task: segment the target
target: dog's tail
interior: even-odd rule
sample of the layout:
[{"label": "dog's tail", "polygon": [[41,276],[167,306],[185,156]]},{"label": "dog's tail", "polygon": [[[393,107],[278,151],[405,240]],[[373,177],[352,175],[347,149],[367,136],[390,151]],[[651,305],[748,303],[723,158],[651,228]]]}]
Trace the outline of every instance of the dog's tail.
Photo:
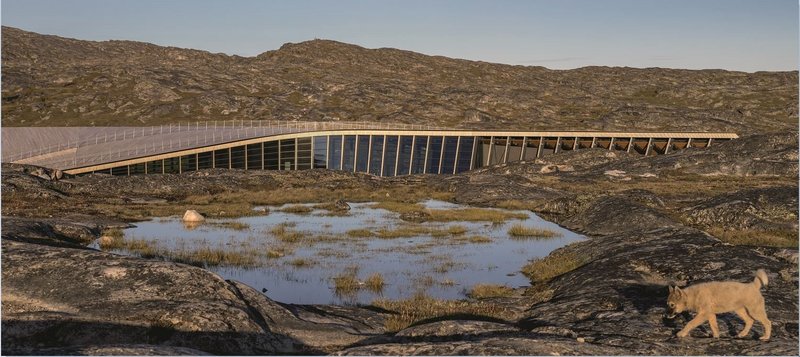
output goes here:
[{"label": "dog's tail", "polygon": [[759,290],[762,286],[767,286],[768,284],[768,277],[764,269],[758,269],[755,273],[755,277],[753,283]]}]

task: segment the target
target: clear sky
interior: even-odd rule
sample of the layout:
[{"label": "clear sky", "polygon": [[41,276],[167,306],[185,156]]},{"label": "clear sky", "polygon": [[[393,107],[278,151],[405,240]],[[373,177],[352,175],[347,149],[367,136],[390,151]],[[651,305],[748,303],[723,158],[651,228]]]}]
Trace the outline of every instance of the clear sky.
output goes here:
[{"label": "clear sky", "polygon": [[357,44],[368,48],[391,47],[435,55],[512,64],[535,65],[563,69],[592,65],[704,69],[715,68],[746,71],[769,70],[796,70],[798,66],[798,0],[399,0],[315,0],[275,1],[259,0],[2,0],[2,24],[36,32],[89,40],[127,39],[165,45],[251,56],[280,47],[283,43],[322,38]]}]

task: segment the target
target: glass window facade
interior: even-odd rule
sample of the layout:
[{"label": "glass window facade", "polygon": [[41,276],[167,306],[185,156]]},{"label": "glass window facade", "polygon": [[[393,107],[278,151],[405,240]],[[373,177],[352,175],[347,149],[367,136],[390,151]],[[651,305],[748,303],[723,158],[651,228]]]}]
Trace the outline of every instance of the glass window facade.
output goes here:
[{"label": "glass window facade", "polygon": [[354,171],[355,148],[356,144],[356,135],[345,135],[344,138],[342,169],[344,171]]},{"label": "glass window facade", "polygon": [[400,136],[400,146],[398,156],[397,171],[396,175],[406,175],[410,173],[410,162],[413,143],[413,136]]},{"label": "glass window facade", "polygon": [[264,168],[268,170],[279,170],[279,141],[270,141],[264,143],[263,153],[264,161]]},{"label": "glass window facade", "polygon": [[196,154],[191,154],[189,155],[185,155],[181,157],[181,171],[183,172],[196,171],[197,167],[197,165]]},{"label": "glass window facade", "polygon": [[440,136],[431,136],[429,143],[428,151],[427,166],[426,173],[435,174],[439,173],[441,157],[443,138]]},{"label": "glass window facade", "polygon": [[449,136],[445,137],[444,144],[442,159],[442,165],[441,174],[454,174],[456,152],[458,144],[458,137]]},{"label": "glass window facade", "polygon": [[474,142],[474,137],[460,137],[460,143],[458,147],[458,154],[456,166],[456,173],[464,172],[470,170],[470,166],[472,159],[473,146]]},{"label": "glass window facade", "polygon": [[328,168],[335,170],[341,170],[342,139],[342,136],[329,136],[328,155]]},{"label": "glass window facade", "polygon": [[156,173],[158,174],[163,173],[163,160],[154,160],[156,161],[151,161],[147,163],[147,172],[150,174]]},{"label": "glass window facade", "polygon": [[208,169],[213,168],[213,152],[209,151],[207,152],[203,152],[198,154],[198,169]]},{"label": "glass window facade", "polygon": [[383,148],[384,136],[379,135],[371,136],[371,147],[369,165],[369,173],[377,176],[381,175],[382,164]]},{"label": "glass window facade", "polygon": [[128,175],[128,166],[126,165],[127,166],[123,166],[111,168],[111,174],[117,176],[124,176]]},{"label": "glass window facade", "polygon": [[230,149],[231,151],[231,158],[230,167],[233,169],[245,169],[245,146],[238,146]]},{"label": "glass window facade", "polygon": [[314,168],[320,168],[324,169],[327,168],[327,136],[318,136],[313,138],[314,152],[313,156],[314,164]]},{"label": "glass window facade", "polygon": [[383,168],[384,166],[383,176],[395,176],[396,171],[395,173],[397,154],[397,147],[399,140],[398,136],[387,136],[385,146],[384,153],[384,157]]},{"label": "glass window facade", "polygon": [[412,174],[417,174],[424,173],[426,158],[427,150],[428,136],[415,136],[414,139],[413,152],[412,156],[411,171]]},{"label": "glass window facade", "polygon": [[222,149],[214,151],[215,168],[229,168],[230,160],[230,149]]},{"label": "glass window facade", "polygon": [[171,158],[165,159],[163,160],[164,164],[164,173],[179,173],[180,170],[179,165],[180,158],[178,157],[173,157],[175,158]]},{"label": "glass window facade", "polygon": [[262,165],[262,143],[254,144],[247,145],[247,169],[254,170],[259,170],[263,168]]},{"label": "glass window facade", "polygon": [[366,135],[359,135],[357,139],[356,158],[356,166],[355,168],[357,172],[367,172],[368,163],[369,159],[369,153],[370,136]]},{"label": "glass window facade", "polygon": [[295,169],[295,139],[287,139],[283,140],[280,140],[280,170],[291,170]]},{"label": "glass window facade", "polygon": [[297,138],[297,160],[296,169],[301,170],[310,169],[311,167],[312,154],[311,149],[311,142],[312,138],[309,137],[305,138]]}]

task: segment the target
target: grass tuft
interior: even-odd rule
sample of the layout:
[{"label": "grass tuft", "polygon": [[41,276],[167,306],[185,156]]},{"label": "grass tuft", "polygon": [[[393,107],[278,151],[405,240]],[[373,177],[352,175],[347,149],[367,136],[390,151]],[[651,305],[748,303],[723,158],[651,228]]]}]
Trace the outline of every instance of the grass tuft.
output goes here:
[{"label": "grass tuft", "polygon": [[360,285],[356,275],[351,272],[345,272],[333,278],[334,284],[335,293],[338,295],[353,295],[360,289]]},{"label": "grass tuft", "polygon": [[574,253],[561,251],[556,251],[545,257],[533,260],[524,266],[521,271],[525,275],[534,283],[547,281],[555,277],[576,269],[586,263],[586,258],[578,256]]},{"label": "grass tuft", "polygon": [[376,272],[368,277],[365,281],[365,286],[370,290],[374,292],[379,293],[383,290],[385,283],[383,277],[380,273]]},{"label": "grass tuft", "polygon": [[514,318],[514,313],[498,305],[482,301],[467,301],[445,300],[436,299],[423,294],[418,294],[411,298],[403,300],[376,299],[372,304],[380,308],[396,312],[385,319],[385,326],[388,331],[395,332],[403,329],[419,321],[453,315],[475,315],[505,320],[510,320]]},{"label": "grass tuft", "polygon": [[470,298],[479,299],[497,297],[505,297],[513,295],[514,290],[508,286],[491,284],[476,284],[471,288],[467,294]]},{"label": "grass tuft", "polygon": [[765,230],[765,231],[749,229],[737,230],[728,230],[716,227],[708,230],[709,234],[723,241],[734,245],[755,246],[764,246],[786,248],[798,248],[798,235],[797,231],[783,230]]},{"label": "grass tuft", "polygon": [[527,227],[520,224],[514,224],[508,231],[509,236],[513,239],[533,239],[554,238],[561,237],[564,235],[562,233],[547,229],[531,227]]},{"label": "grass tuft", "polygon": [[346,232],[349,237],[356,238],[365,238],[373,236],[373,232],[368,229],[354,229]]},{"label": "grass tuft", "polygon": [[454,225],[449,227],[448,226],[447,232],[452,235],[461,235],[465,234],[468,230],[467,228],[461,225]]},{"label": "grass tuft", "polygon": [[426,211],[431,215],[431,221],[439,221],[443,222],[458,221],[488,221],[496,223],[501,223],[511,219],[524,219],[529,218],[527,214],[492,209],[480,208],[464,208],[462,209],[435,209]]},{"label": "grass tuft", "polygon": [[313,208],[309,206],[303,205],[297,204],[299,205],[290,205],[281,209],[281,211],[286,213],[301,214],[307,214],[313,211]]}]

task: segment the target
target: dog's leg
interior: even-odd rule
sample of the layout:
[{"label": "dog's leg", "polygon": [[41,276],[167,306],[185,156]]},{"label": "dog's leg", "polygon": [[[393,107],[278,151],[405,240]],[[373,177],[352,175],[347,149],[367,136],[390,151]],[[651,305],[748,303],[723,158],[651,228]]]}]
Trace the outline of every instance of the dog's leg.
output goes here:
[{"label": "dog's leg", "polygon": [[712,313],[711,312],[708,316],[709,325],[710,325],[712,332],[712,336],[715,338],[719,338],[719,330],[717,322],[716,315]]},{"label": "dog's leg", "polygon": [[703,313],[698,313],[696,317],[689,321],[685,327],[677,333],[677,337],[682,338],[688,336],[689,332],[707,320],[707,316],[704,311]]},{"label": "dog's leg", "polygon": [[754,319],[750,317],[745,308],[742,308],[735,310],[736,314],[744,321],[745,325],[741,332],[736,337],[742,338],[748,335],[753,324]]},{"label": "dog's leg", "polygon": [[759,302],[752,306],[746,307],[747,311],[753,318],[761,323],[764,328],[764,335],[760,337],[760,340],[765,341],[770,339],[771,335],[771,321],[767,317],[765,310],[763,299]]}]

